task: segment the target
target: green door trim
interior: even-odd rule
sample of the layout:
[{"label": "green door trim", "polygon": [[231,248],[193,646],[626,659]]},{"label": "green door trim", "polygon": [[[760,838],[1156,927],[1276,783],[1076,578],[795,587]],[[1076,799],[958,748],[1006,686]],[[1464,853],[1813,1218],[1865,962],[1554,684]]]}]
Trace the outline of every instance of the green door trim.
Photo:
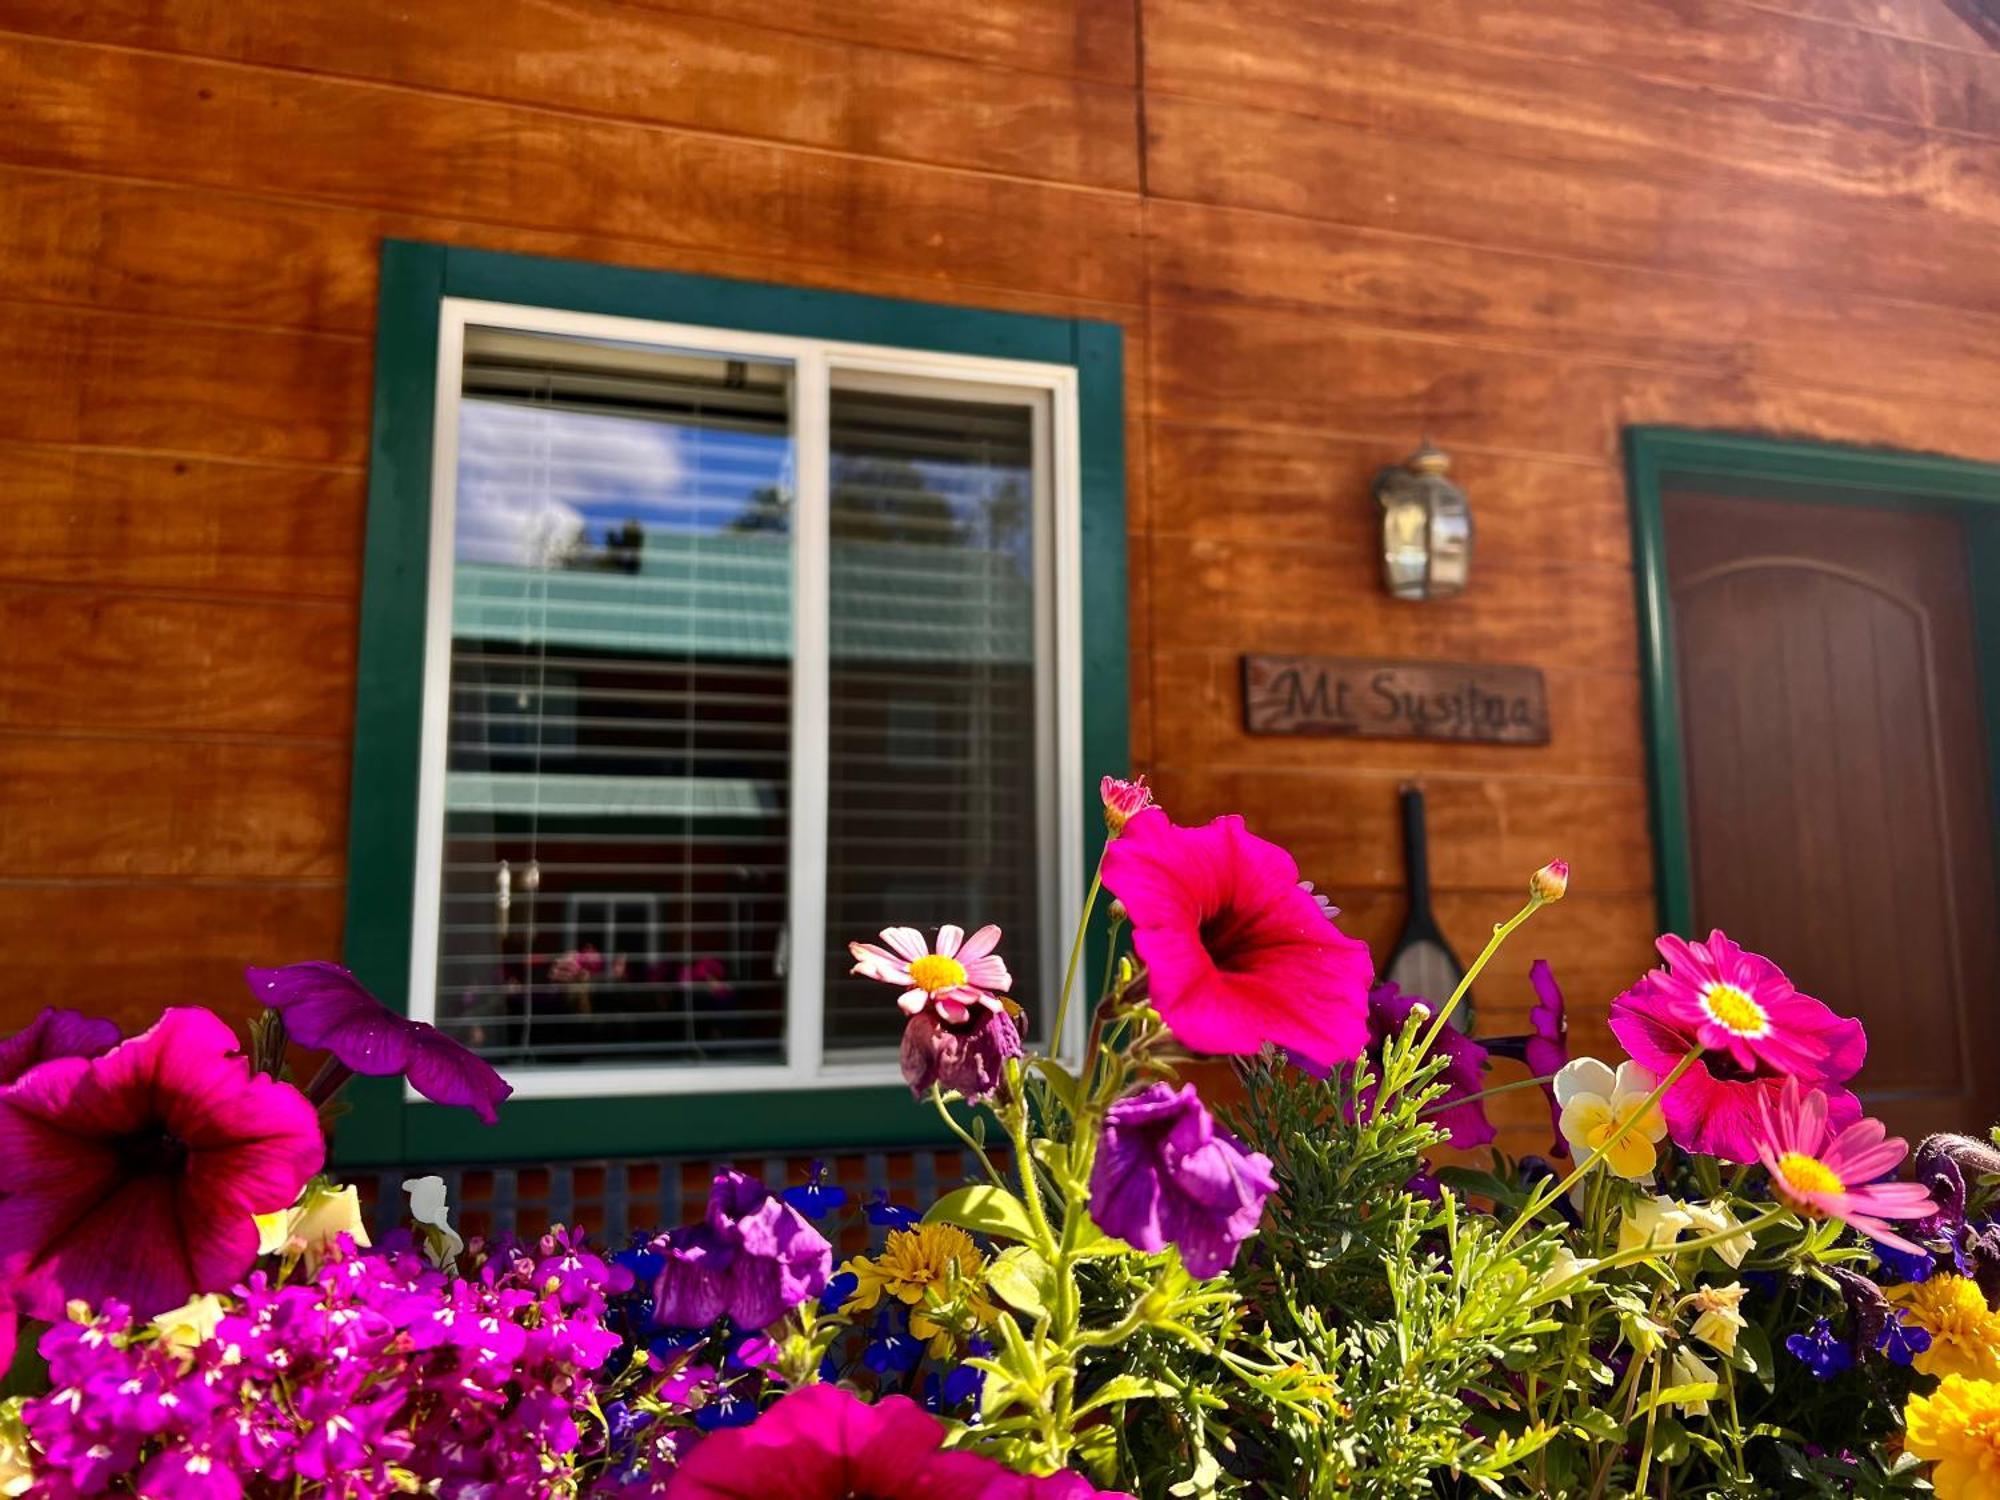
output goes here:
[{"label": "green door trim", "polygon": [[[413,909],[435,406],[441,302],[450,297],[1072,366],[1077,370],[1080,486],[1082,762],[1089,788],[1104,774],[1129,774],[1123,330],[1115,324],[388,240],[382,246],[365,562],[361,608],[344,952],[349,966],[391,1009],[406,1010]],[[940,1119],[899,1085],[756,1093],[512,1100],[491,1129],[463,1111],[405,1100],[400,1079],[357,1079],[337,1136],[336,1160],[347,1166],[927,1145],[951,1140]],[[1095,796],[1085,794],[1083,868],[1094,866],[1105,836]],[[1099,922],[1086,972],[1102,971],[1104,930]]]},{"label": "green door trim", "polygon": [[1754,498],[1854,504],[1882,508],[1941,509],[1958,513],[1966,530],[1992,784],[2000,788],[2000,466],[1939,456],[1646,425],[1626,429],[1625,440],[1638,606],[1657,903],[1661,930],[1693,936],[1692,860],[1679,686],[1665,550],[1663,496],[1677,482],[1694,481],[1722,493]]}]

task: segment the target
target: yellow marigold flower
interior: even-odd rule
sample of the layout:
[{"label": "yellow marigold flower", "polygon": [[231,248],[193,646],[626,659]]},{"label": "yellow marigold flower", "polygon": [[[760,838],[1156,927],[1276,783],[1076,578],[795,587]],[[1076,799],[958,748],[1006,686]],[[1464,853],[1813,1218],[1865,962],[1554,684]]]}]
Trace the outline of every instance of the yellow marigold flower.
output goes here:
[{"label": "yellow marigold flower", "polygon": [[951,1322],[989,1324],[998,1311],[984,1295],[985,1263],[969,1234],[954,1225],[927,1222],[910,1229],[891,1232],[879,1257],[852,1259],[841,1269],[858,1277],[858,1288],[845,1307],[866,1311],[875,1308],[886,1294],[909,1306],[911,1334],[930,1341],[931,1354],[943,1358],[954,1344]]},{"label": "yellow marigold flower", "polygon": [[1884,1289],[1886,1298],[1906,1311],[1909,1321],[1931,1334],[1931,1347],[1913,1357],[1913,1368],[1926,1375],[1975,1377],[1984,1381],[2000,1380],[2000,1318],[1989,1309],[1984,1295],[1973,1280],[1944,1272],[1922,1282]]},{"label": "yellow marigold flower", "polygon": [[1940,1500],[2000,1500],[2000,1382],[1948,1374],[1931,1395],[1912,1395],[1905,1408],[1905,1448],[1910,1454],[1935,1463],[1931,1481]]}]

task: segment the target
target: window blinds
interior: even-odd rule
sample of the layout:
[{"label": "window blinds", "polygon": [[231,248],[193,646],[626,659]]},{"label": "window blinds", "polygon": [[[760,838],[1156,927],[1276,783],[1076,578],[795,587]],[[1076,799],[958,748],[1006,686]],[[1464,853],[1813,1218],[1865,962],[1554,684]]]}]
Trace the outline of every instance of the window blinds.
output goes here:
[{"label": "window blinds", "polygon": [[[1000,922],[1022,986],[1040,980],[1044,690],[1039,674],[1036,409],[1031,400],[969,400],[909,382],[835,378],[829,398],[828,620],[800,632],[792,614],[795,531],[794,371],[787,362],[474,326],[467,329],[459,413],[435,1012],[442,1027],[514,1069],[610,1064],[671,1068],[784,1061],[792,945],[787,900],[796,776],[824,775],[828,804],[825,949],[803,960],[825,970],[824,1045],[829,1062],[883,1055],[900,1028],[891,994],[848,976],[845,943],[891,923]],[[794,653],[826,652],[831,702],[820,745],[792,744]]]}]

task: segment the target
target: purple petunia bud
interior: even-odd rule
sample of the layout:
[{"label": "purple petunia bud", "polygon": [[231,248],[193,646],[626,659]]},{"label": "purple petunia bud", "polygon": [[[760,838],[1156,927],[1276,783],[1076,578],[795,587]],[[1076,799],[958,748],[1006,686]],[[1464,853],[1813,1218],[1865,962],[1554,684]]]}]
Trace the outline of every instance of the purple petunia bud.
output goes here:
[{"label": "purple petunia bud", "polygon": [[1266,1199],[1277,1187],[1269,1159],[1260,1153],[1246,1152],[1240,1142],[1217,1126],[1190,1083],[1177,1091],[1163,1081],[1115,1103],[1108,1112],[1091,1181],[1090,1215],[1104,1232],[1150,1254],[1175,1244],[1190,1274],[1201,1279],[1218,1275],[1233,1263],[1240,1243],[1256,1232]]},{"label": "purple petunia bud", "polygon": [[910,1018],[901,1041],[901,1070],[915,1097],[922,1098],[935,1086],[946,1092],[957,1092],[972,1104],[999,1097],[1006,1090],[1006,1061],[1022,1056],[1022,1044],[1016,1025],[1005,1011],[992,1011],[975,1007],[964,1022],[951,1023],[927,1009]]}]

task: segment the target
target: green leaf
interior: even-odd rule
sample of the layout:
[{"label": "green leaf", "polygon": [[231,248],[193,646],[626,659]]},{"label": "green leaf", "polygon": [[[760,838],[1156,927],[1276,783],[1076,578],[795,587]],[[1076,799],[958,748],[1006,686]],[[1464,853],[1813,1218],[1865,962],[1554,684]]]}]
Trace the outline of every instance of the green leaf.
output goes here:
[{"label": "green leaf", "polygon": [[1167,1398],[1177,1395],[1175,1388],[1167,1383],[1130,1374],[1122,1374],[1107,1380],[1078,1411],[1079,1415],[1101,1407],[1128,1400],[1155,1397]]},{"label": "green leaf", "polygon": [[1003,1189],[988,1184],[975,1184],[957,1190],[938,1200],[923,1216],[926,1223],[950,1223],[969,1230],[998,1238],[1028,1241],[1035,1238],[1035,1232],[1026,1208],[1019,1198]]},{"label": "green leaf", "polygon": [[1666,1387],[1638,1403],[1634,1411],[1634,1420],[1641,1418],[1656,1407],[1664,1408],[1692,1401],[1714,1401],[1720,1398],[1722,1388],[1718,1382],[1705,1381],[1688,1383]]},{"label": "green leaf", "polygon": [[1049,1284],[1050,1269],[1039,1253],[1029,1246],[1017,1245],[1001,1253],[988,1267],[986,1277],[989,1288],[1012,1308],[1032,1316],[1040,1315],[1046,1308],[1046,1290]]},{"label": "green leaf", "polygon": [[1031,1065],[1045,1080],[1051,1092],[1073,1119],[1080,1112],[1078,1081],[1059,1063],[1053,1059],[1039,1056],[1031,1059]]},{"label": "green leaf", "polygon": [[1775,1361],[1767,1332],[1759,1324],[1749,1323],[1737,1334],[1737,1344],[1730,1361],[1754,1377],[1766,1391],[1774,1389],[1776,1377]]},{"label": "green leaf", "polygon": [[1570,1425],[1588,1437],[1599,1442],[1622,1442],[1625,1437],[1625,1426],[1608,1413],[1595,1407],[1588,1407],[1578,1412],[1572,1417]]}]

